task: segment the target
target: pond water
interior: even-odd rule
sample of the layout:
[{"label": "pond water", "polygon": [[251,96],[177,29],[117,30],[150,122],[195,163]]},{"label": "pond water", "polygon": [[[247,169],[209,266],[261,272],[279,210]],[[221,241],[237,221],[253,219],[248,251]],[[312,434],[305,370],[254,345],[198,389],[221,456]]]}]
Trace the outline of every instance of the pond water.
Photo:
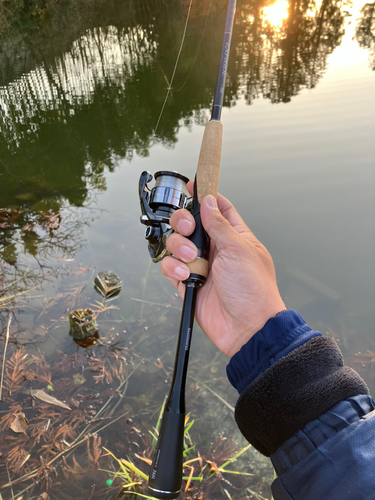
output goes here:
[{"label": "pond water", "polygon": [[[110,483],[110,474],[119,468],[102,446],[119,458],[129,458],[146,473],[149,466],[136,456],[150,457],[152,435],[170,379],[182,304],[173,287],[161,276],[159,265],[151,264],[139,219],[138,180],[142,171],[176,170],[190,178],[194,178],[204,126],[209,117],[219,56],[226,3],[220,0],[193,2],[177,72],[165,108],[161,111],[176,60],[190,2],[143,1],[75,2],[67,10],[57,3],[39,17],[34,14],[12,30],[0,45],[0,247],[1,365],[5,368],[2,386],[0,489],[3,498],[33,498],[46,491],[51,498],[116,498],[121,480]],[[245,221],[274,257],[280,289],[287,306],[298,311],[312,327],[338,340],[348,363],[359,371],[374,392],[375,248],[375,185],[373,132],[375,124],[375,6],[364,1],[238,1],[222,119],[224,134],[219,191],[233,202]],[[187,405],[194,423],[189,435],[203,458],[221,464],[233,453],[234,439],[238,450],[246,445],[234,422],[232,409],[237,395],[225,378],[226,360],[195,325],[187,390]],[[230,467],[254,476],[225,475],[226,481],[207,479],[183,498],[269,498],[273,472],[268,460],[250,449]],[[93,346],[79,345],[69,336],[68,314],[72,309],[92,307],[97,315],[100,339]],[[96,273],[110,269],[122,279],[121,294],[106,302],[92,287]],[[30,397],[30,390],[42,390],[69,405],[72,412]],[[23,411],[29,423],[25,435],[10,430],[11,415]]]}]

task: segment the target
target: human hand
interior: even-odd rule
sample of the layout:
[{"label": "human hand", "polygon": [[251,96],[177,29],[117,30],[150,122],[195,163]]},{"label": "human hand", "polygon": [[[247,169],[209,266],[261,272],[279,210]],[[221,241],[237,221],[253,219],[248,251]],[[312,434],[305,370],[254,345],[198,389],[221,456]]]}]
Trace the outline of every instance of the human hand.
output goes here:
[{"label": "human hand", "polygon": [[[212,196],[206,196],[201,202],[201,219],[204,227],[211,239],[209,262],[209,273],[205,285],[199,290],[196,305],[196,320],[202,329],[219,349],[229,357],[233,356],[253,335],[263,327],[267,320],[286,308],[282,300],[277,286],[274,265],[270,254],[248,228],[232,204],[219,194],[217,200]],[[195,224],[193,216],[186,210],[182,209],[174,212],[169,222],[175,232],[167,239],[167,249],[173,256],[166,257],[161,264],[162,273],[178,290],[180,295],[184,297],[185,285],[181,282],[189,276],[190,272],[186,263],[194,261],[197,256],[197,247],[186,238],[194,231]],[[188,188],[191,195],[193,190],[193,182],[189,181]]]}]

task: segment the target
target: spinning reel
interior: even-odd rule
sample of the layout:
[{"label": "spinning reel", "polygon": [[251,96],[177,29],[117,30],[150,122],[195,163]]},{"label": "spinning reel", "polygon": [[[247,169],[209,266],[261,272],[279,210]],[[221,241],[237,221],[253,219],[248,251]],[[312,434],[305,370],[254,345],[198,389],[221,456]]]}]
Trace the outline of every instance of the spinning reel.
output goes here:
[{"label": "spinning reel", "polygon": [[190,202],[187,186],[188,178],[176,172],[166,171],[160,171],[155,173],[155,185],[151,190],[147,184],[152,181],[153,177],[148,171],[143,171],[140,177],[139,184],[139,195],[142,214],[140,219],[141,223],[147,226],[145,232],[145,237],[148,242],[148,249],[153,262],[159,262],[168,254],[166,246],[167,239],[173,230],[169,224],[170,218],[174,211],[181,208],[189,208]]}]

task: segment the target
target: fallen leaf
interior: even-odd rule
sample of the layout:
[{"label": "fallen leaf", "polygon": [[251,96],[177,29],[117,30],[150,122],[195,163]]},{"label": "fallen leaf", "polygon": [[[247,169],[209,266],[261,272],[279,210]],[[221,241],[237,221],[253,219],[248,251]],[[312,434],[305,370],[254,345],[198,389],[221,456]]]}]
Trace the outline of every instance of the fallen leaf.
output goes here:
[{"label": "fallen leaf", "polygon": [[37,398],[47,403],[59,406],[66,409],[71,410],[71,408],[67,405],[56,398],[51,396],[43,391],[44,390],[31,390],[30,392],[32,396]]},{"label": "fallen leaf", "polygon": [[145,457],[139,455],[135,453],[135,456],[139,459],[145,462],[146,464],[150,465],[152,464],[152,460]]},{"label": "fallen leaf", "polygon": [[212,471],[216,474],[221,475],[220,471],[218,467],[215,462],[206,460],[206,462],[210,470],[211,473]]},{"label": "fallen leaf", "polygon": [[10,427],[15,433],[25,433],[27,428],[27,420],[24,413],[22,412],[21,412],[17,414],[14,414],[15,418]]},{"label": "fallen leaf", "polygon": [[71,405],[72,403],[75,407],[79,407],[80,404],[81,403],[73,398],[71,398]]}]

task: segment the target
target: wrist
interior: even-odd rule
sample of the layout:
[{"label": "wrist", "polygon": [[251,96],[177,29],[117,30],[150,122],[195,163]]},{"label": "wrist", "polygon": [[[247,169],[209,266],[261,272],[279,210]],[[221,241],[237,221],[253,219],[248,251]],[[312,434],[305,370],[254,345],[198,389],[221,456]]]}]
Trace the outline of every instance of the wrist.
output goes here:
[{"label": "wrist", "polygon": [[282,301],[278,304],[273,304],[273,308],[271,310],[270,308],[263,312],[259,311],[257,315],[251,314],[251,326],[247,321],[244,325],[242,324],[236,331],[236,336],[231,336],[228,343],[225,354],[231,358],[253,337],[264,328],[268,321],[284,310],[287,309]]},{"label": "wrist", "polygon": [[232,385],[237,389],[240,394],[260,375],[277,361],[315,336],[321,336],[320,332],[313,331],[295,311],[291,310],[283,310],[267,321],[263,328],[250,338],[232,358],[227,367],[227,376]]}]

